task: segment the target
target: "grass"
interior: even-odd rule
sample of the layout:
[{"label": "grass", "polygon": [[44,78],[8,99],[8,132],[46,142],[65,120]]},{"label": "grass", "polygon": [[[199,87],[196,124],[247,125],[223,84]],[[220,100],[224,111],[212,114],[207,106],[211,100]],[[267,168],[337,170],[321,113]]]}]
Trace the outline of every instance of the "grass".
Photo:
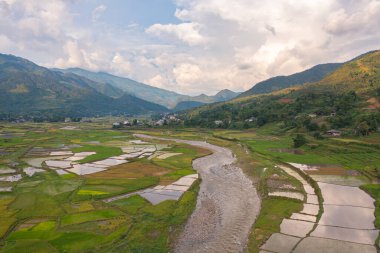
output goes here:
[{"label": "grass", "polygon": [[78,192],[74,195],[73,199],[76,201],[80,201],[92,199],[98,199],[108,197],[115,195],[123,194],[147,188],[158,184],[160,178],[154,177],[143,177],[145,178],[129,179],[109,179],[91,178],[87,178],[82,186]]},{"label": "grass", "polygon": [[123,213],[117,210],[109,209],[105,209],[107,210],[99,210],[91,211],[87,212],[77,213],[66,215],[61,218],[61,226],[65,226],[92,221],[104,220],[123,215]]},{"label": "grass", "polygon": [[277,149],[292,148],[292,142],[291,135],[285,134],[286,135],[274,136],[269,136],[254,138],[245,142],[253,152],[256,152],[266,156],[274,161],[291,162],[306,164],[334,164],[341,165],[347,169],[351,169],[360,171],[369,177],[376,177],[379,175],[380,167],[380,157],[378,154],[380,148],[375,145],[368,143],[366,145],[356,142],[350,142],[343,145],[334,139],[316,140],[311,138],[309,139],[310,143],[300,149],[305,153],[303,155],[274,151]]},{"label": "grass", "polygon": [[25,250],[28,249],[28,252],[43,253],[58,253],[58,250],[55,248],[49,243],[45,241],[32,239],[28,239],[24,240],[20,240],[16,241],[12,244],[8,244],[7,247],[0,251],[3,253],[25,253]]},{"label": "grass", "polygon": [[105,252],[160,252],[165,253],[170,251],[172,245],[170,244],[177,236],[182,226],[191,214],[195,207],[197,194],[199,190],[199,183],[195,183],[190,190],[186,192],[178,202],[170,200],[165,201],[155,206],[145,202],[141,197],[132,197],[122,201],[117,201],[111,204],[116,204],[121,208],[130,212],[135,212],[134,216],[136,219],[129,231],[125,239],[114,243],[111,248],[106,248]]},{"label": "grass", "polygon": [[183,144],[175,144],[172,148],[164,150],[169,152],[176,153],[181,153],[183,154],[174,156],[164,159],[154,158],[153,161],[156,164],[162,167],[176,170],[179,169],[185,169],[192,170],[192,160],[195,158],[204,156],[209,154],[211,153],[207,150],[201,148],[191,147],[189,145]]},{"label": "grass", "polygon": [[[378,229],[380,229],[380,185],[378,184],[368,184],[361,186],[361,190],[362,189],[372,196],[375,200],[375,227]],[[376,245],[379,245],[380,238],[380,234],[379,234],[376,241]]]},{"label": "grass", "polygon": [[122,154],[123,154],[121,148],[117,147],[101,146],[91,145],[87,145],[82,147],[72,149],[72,151],[76,153],[83,152],[96,152],[96,154],[92,155],[89,156],[77,162],[84,164],[82,163],[88,163],[101,160],[114,156],[118,156]]},{"label": "grass", "polygon": [[117,206],[123,210],[127,212],[132,214],[136,214],[140,209],[150,204],[145,199],[138,195],[136,195],[125,199],[121,199],[113,202],[112,204],[116,205]]},{"label": "grass", "polygon": [[89,178],[114,179],[121,178],[138,178],[160,176],[170,172],[170,170],[166,168],[157,165],[146,159],[140,159],[123,164],[119,165],[105,171],[104,171],[86,176]]},{"label": "grass", "polygon": [[294,200],[285,198],[275,197],[270,197],[262,200],[261,209],[260,213],[256,220],[249,237],[249,242],[248,244],[249,252],[259,252],[259,248],[272,234],[280,231],[280,224],[284,218],[289,218],[292,213],[301,211],[303,206],[301,201]]},{"label": "grass", "polygon": [[[47,171],[31,177],[25,177],[17,183],[0,183],[1,187],[13,186],[13,193],[0,193],[0,234],[1,238],[0,252],[33,252],[166,252],[170,251],[171,243],[191,213],[196,203],[197,189],[193,188],[178,201],[169,201],[153,206],[143,198],[136,196],[106,204],[100,199],[143,189],[157,185],[162,181],[175,180],[181,176],[194,173],[190,164],[194,158],[208,154],[207,150],[198,149],[187,145],[175,145],[169,141],[154,141],[154,143],[168,145],[168,152],[177,152],[184,153],[179,161],[174,158],[163,160],[161,165],[154,161],[146,159],[131,159],[129,163],[113,167],[106,171],[91,175],[79,176],[72,174],[61,176],[45,167]],[[88,157],[82,163],[105,159],[122,153],[121,148],[129,139],[135,139],[131,134],[106,129],[98,124],[73,124],[79,128],[75,131],[59,130],[64,124],[33,124],[27,123],[0,128],[0,132],[14,132],[14,137],[6,140],[0,139],[0,149],[8,150],[10,155],[0,156],[0,166],[8,167],[9,162],[18,162],[20,168],[28,166],[24,161],[29,149],[36,147],[57,149],[74,144],[80,144],[81,148],[71,148],[75,152],[95,151],[96,155]],[[185,133],[186,138],[192,139],[197,133]],[[94,141],[99,141],[98,145],[90,144]],[[179,131],[176,135],[183,135]]]},{"label": "grass", "polygon": [[56,225],[56,221],[44,221],[46,222],[42,222],[38,224],[32,228],[32,231],[50,231],[55,229]]}]

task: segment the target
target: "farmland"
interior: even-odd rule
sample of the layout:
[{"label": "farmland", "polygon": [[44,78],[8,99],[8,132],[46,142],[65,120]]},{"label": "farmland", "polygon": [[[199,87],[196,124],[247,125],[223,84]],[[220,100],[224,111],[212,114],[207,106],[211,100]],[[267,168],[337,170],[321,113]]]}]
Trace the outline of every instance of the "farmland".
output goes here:
[{"label": "farmland", "polygon": [[[153,141],[144,145],[135,145],[132,133],[114,131],[109,129],[104,129],[98,124],[77,125],[75,130],[66,130],[64,124],[30,124],[10,125],[1,125],[0,134],[7,137],[0,140],[0,176],[4,179],[0,183],[0,238],[0,252],[25,252],[26,247],[35,252],[80,252],[91,250],[103,252],[167,252],[173,240],[191,213],[195,205],[199,182],[195,183],[178,201],[168,200],[155,205],[138,195],[108,203],[104,202],[105,198],[130,193],[160,184],[167,185],[184,176],[195,173],[191,165],[193,159],[210,154],[210,151],[179,143]],[[70,171],[70,168],[55,168],[47,165],[48,160],[59,161],[66,166],[66,159],[73,159],[71,166],[83,165],[94,166],[110,157],[116,157],[124,154],[123,149],[134,148],[139,149],[157,147],[158,154],[177,153],[176,158],[169,157],[165,159],[155,158],[142,154],[137,157],[128,158],[125,163],[109,167],[99,164],[100,172],[80,175]],[[30,168],[35,160],[35,165],[40,165],[32,176],[25,174],[25,168]],[[5,180],[18,174],[22,179],[15,181]],[[54,156],[54,154],[67,154],[63,156]],[[56,162],[53,166],[61,164]]]},{"label": "farmland", "polygon": [[[1,252],[22,252],[28,246],[35,252],[81,252],[85,250],[104,252],[167,252],[173,249],[184,226],[195,207],[199,189],[199,180],[180,196],[153,204],[144,197],[144,191],[155,188],[160,189],[169,186],[182,178],[196,173],[192,165],[193,159],[211,154],[210,150],[170,140],[150,139],[137,140],[136,133],[159,137],[206,141],[212,144],[230,149],[237,157],[235,164],[241,168],[253,183],[261,199],[260,212],[251,228],[248,245],[249,252],[258,252],[273,236],[283,233],[281,225],[284,220],[291,220],[297,212],[303,215],[302,206],[309,205],[310,192],[304,190],[311,187],[315,206],[320,209],[310,217],[317,221],[323,217],[322,192],[316,181],[355,187],[359,186],[376,200],[376,220],[374,224],[378,229],[379,221],[378,179],[380,162],[378,154],[380,142],[377,134],[364,137],[315,138],[306,134],[307,143],[295,149],[293,140],[298,132],[284,130],[279,124],[270,124],[261,128],[247,130],[197,129],[143,129],[111,130],[98,123],[76,123],[74,130],[65,130],[66,124],[35,124],[27,123],[15,125],[2,124],[1,133],[5,138],[1,139],[0,177],[8,179],[0,182],[0,214]],[[25,169],[35,166],[37,171],[29,177]],[[289,172],[289,168],[305,175],[300,178]],[[78,166],[78,170],[72,170],[72,166]],[[301,170],[310,166],[311,170]],[[20,180],[15,175],[22,175]]]}]

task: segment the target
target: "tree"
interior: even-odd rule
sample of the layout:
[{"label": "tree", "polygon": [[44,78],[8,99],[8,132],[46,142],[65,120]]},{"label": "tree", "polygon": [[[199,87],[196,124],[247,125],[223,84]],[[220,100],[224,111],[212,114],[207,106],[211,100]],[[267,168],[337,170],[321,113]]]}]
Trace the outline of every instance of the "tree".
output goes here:
[{"label": "tree", "polygon": [[294,147],[297,148],[302,146],[307,143],[307,139],[303,136],[305,135],[297,134],[295,138],[293,138]]},{"label": "tree", "polygon": [[357,127],[357,133],[364,136],[369,134],[369,127],[366,121],[364,121],[360,123]]},{"label": "tree", "polygon": [[320,132],[315,132],[313,135],[314,138],[317,139],[321,140],[324,139]]}]

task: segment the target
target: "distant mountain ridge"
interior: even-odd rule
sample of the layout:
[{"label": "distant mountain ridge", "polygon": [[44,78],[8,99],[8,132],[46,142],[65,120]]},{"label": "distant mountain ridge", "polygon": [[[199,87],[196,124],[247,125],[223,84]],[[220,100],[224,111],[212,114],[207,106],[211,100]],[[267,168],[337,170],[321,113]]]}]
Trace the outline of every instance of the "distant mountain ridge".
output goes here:
[{"label": "distant mountain ridge", "polygon": [[[101,84],[115,87],[117,89],[140,98],[166,107],[170,109],[174,108],[181,102],[187,102],[212,103],[224,101],[234,98],[240,94],[229,90],[224,90],[219,92],[214,96],[208,96],[204,94],[197,96],[192,96],[184,95],[171,91],[155,87],[142,83],[133,80],[128,78],[116,76],[105,72],[94,72],[78,68],[71,68],[67,69],[53,69],[65,73],[72,73],[89,79]],[[181,106],[185,109],[192,108],[188,106],[196,105],[194,103],[182,103]]]},{"label": "distant mountain ridge", "polygon": [[[0,54],[0,113],[27,114],[58,114],[81,116],[86,116],[112,114],[138,114],[156,112],[165,112],[169,111],[165,107],[140,99],[128,94],[122,94],[117,98],[111,97],[121,92],[115,88],[106,84],[102,84],[74,74],[55,71],[39,66],[23,58],[10,55]],[[110,96],[105,95],[99,92],[98,89],[104,89]]]},{"label": "distant mountain ridge", "polygon": [[380,49],[363,54],[345,63],[319,81],[290,87],[268,93],[240,97],[221,103],[210,105],[205,105],[182,113],[186,126],[215,127],[215,120],[223,120],[223,127],[230,128],[239,128],[260,127],[268,123],[276,122],[284,124],[284,128],[304,126],[311,131],[319,130],[319,125],[307,125],[314,120],[319,120],[329,127],[336,129],[350,129],[353,133],[360,123],[372,131],[378,131],[378,123],[380,119],[379,103],[380,99]]},{"label": "distant mountain ridge", "polygon": [[270,92],[287,88],[297,85],[301,85],[307,83],[316,82],[321,80],[328,75],[340,67],[343,63],[329,63],[325,64],[320,64],[301,72],[286,76],[279,76],[273,77],[258,83],[248,90],[239,95],[239,97],[243,97],[252,95],[257,94],[270,93]]}]

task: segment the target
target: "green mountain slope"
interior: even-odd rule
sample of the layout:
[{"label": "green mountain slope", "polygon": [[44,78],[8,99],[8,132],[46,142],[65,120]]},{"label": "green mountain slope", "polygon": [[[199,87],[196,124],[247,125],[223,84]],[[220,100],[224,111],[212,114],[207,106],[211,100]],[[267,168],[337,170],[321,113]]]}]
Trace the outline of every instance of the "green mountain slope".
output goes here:
[{"label": "green mountain slope", "polygon": [[279,90],[297,85],[319,81],[334,71],[342,65],[341,63],[329,63],[327,64],[323,64],[317,65],[307,70],[294,74],[287,76],[280,76],[274,77],[258,83],[248,90],[239,95],[239,97],[243,97],[252,95],[257,94],[269,93],[273,91]]},{"label": "green mountain slope", "polygon": [[175,112],[181,111],[197,107],[204,105],[206,104],[204,103],[203,103],[195,101],[181,101],[183,102],[179,102],[173,110]]},{"label": "green mountain slope", "polygon": [[123,95],[116,99],[99,93],[94,87],[99,87],[102,85],[88,79],[72,74],[66,74],[50,70],[39,66],[25,59],[9,55],[0,54],[0,113],[6,114],[7,113],[28,115],[55,114],[61,114],[75,116],[86,116],[108,114],[112,113],[117,114],[125,113],[132,114],[138,114],[152,112],[164,112],[168,110],[161,106],[140,99],[130,95]]},{"label": "green mountain slope", "polygon": [[204,126],[215,127],[214,120],[224,120],[223,127],[240,128],[258,126],[273,122],[283,122],[284,128],[305,126],[311,131],[324,124],[328,127],[335,128],[345,128],[357,131],[358,126],[364,126],[375,132],[380,125],[380,51],[373,51],[344,64],[336,70],[318,82],[296,86],[267,94],[255,95],[234,99],[228,102],[205,106],[191,110],[183,115],[186,120],[186,125],[193,126]]},{"label": "green mountain slope", "polygon": [[[168,108],[174,108],[178,103],[183,102],[190,101],[202,103],[211,103],[229,100],[240,94],[228,90],[224,90],[218,93],[214,96],[208,96],[203,94],[198,96],[190,96],[179,94],[175,92],[162,89],[138,82],[128,78],[120,77],[103,72],[93,72],[78,68],[71,68],[69,69],[60,69],[59,71],[66,73],[73,73],[85,77],[98,83],[108,84],[129,94],[136,96],[136,97],[162,105]],[[191,108],[195,103],[181,103],[180,107],[186,109]]]}]

